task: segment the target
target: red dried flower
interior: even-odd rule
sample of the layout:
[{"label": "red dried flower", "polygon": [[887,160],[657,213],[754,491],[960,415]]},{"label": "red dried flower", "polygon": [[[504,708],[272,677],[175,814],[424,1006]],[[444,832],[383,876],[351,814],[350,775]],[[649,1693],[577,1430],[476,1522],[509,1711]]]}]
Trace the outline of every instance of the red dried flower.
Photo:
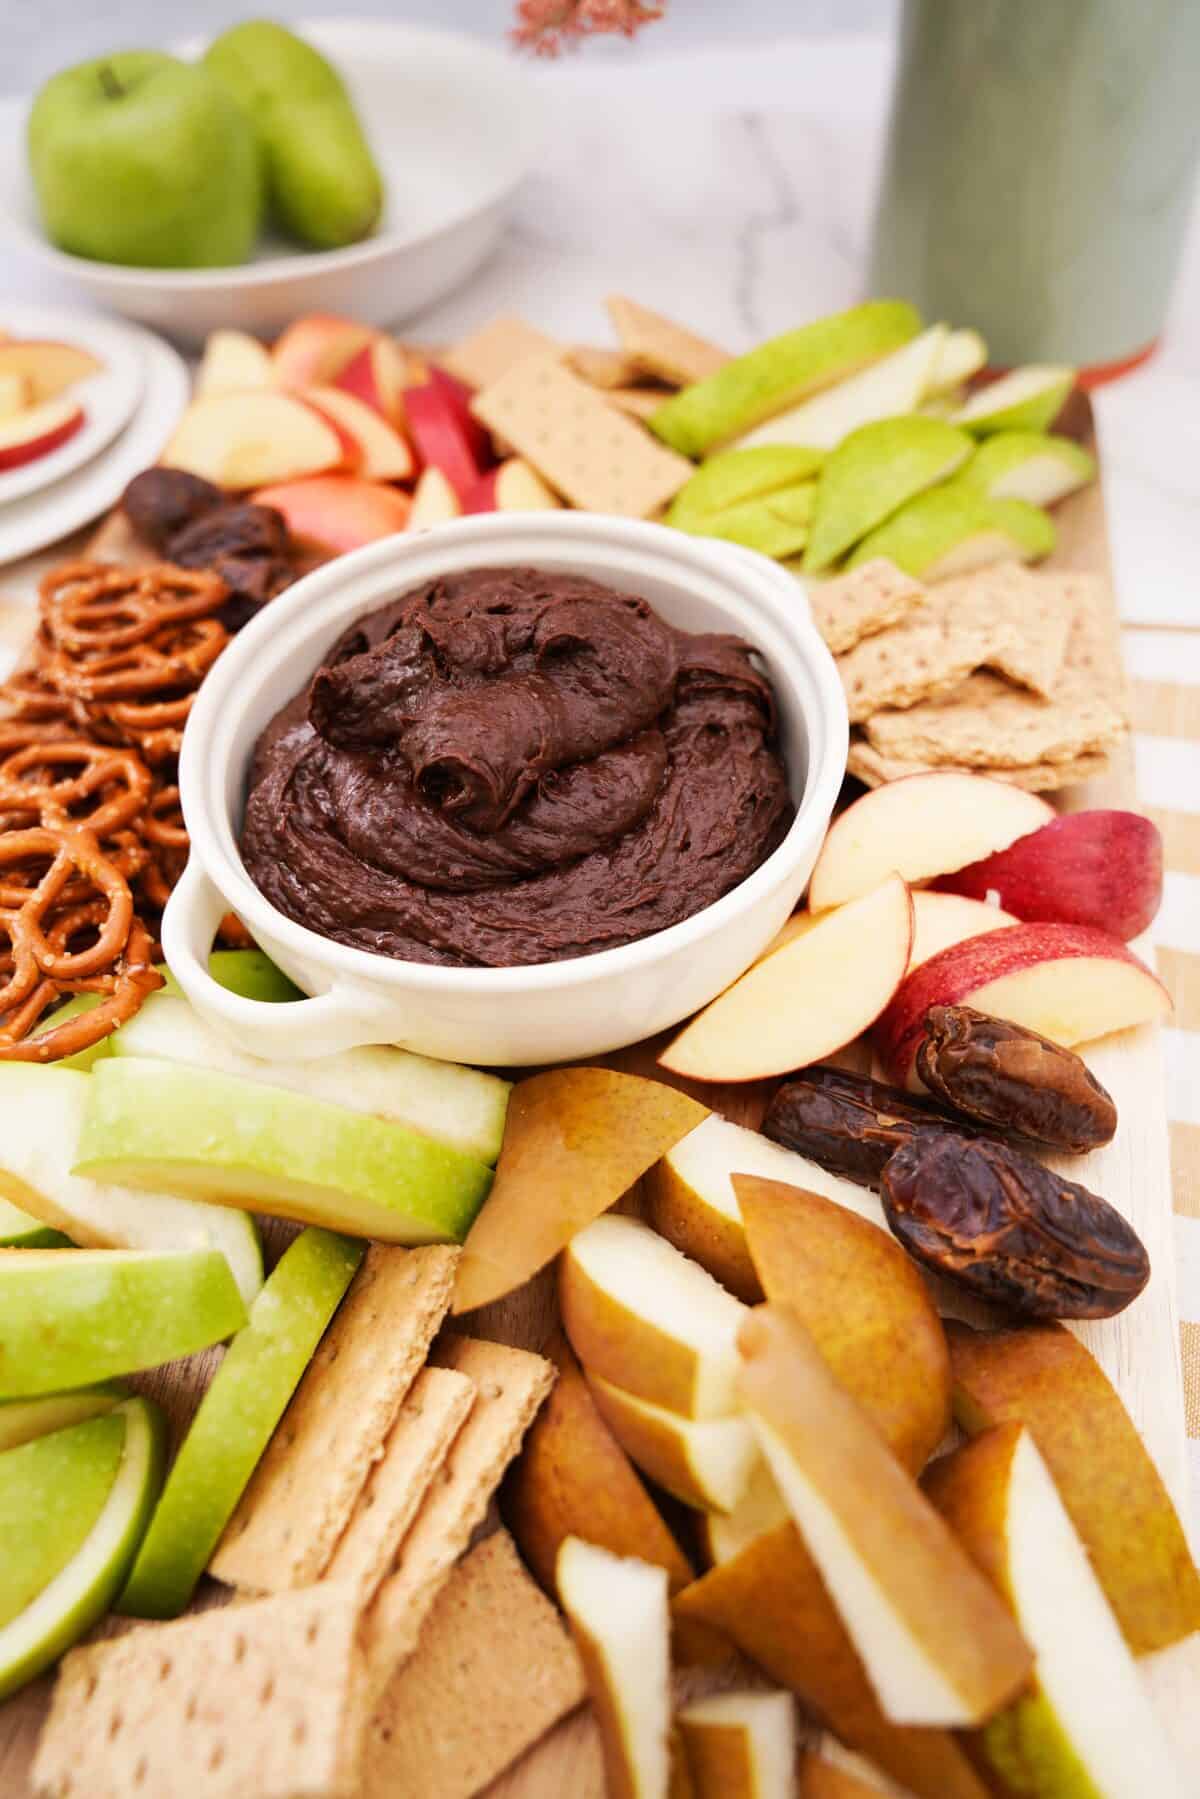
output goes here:
[{"label": "red dried flower", "polygon": [[514,45],[539,55],[553,57],[565,49],[576,48],[583,36],[615,33],[630,38],[643,26],[662,18],[666,9],[666,0],[519,0],[516,11],[516,22],[510,34]]}]

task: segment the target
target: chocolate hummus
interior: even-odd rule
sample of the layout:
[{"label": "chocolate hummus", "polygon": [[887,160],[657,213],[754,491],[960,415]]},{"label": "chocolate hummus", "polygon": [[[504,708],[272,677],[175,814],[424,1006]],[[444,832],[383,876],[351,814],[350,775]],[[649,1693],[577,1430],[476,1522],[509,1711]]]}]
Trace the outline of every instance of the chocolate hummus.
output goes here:
[{"label": "chocolate hummus", "polygon": [[782,840],[794,811],[775,735],[774,695],[742,639],[673,630],[641,599],[578,577],[520,568],[476,570],[432,581],[371,614],[341,636],[311,683],[270,722],[256,747],[242,837],[245,866],[269,900],[292,919],[338,942],[403,959],[462,966],[530,964],[583,955],[637,940],[700,911],[746,878]]}]

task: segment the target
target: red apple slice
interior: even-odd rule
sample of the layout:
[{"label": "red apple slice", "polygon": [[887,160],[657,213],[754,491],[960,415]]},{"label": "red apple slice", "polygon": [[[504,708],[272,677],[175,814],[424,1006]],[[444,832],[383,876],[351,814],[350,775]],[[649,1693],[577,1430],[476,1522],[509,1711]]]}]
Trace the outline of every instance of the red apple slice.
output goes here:
[{"label": "red apple slice", "polygon": [[424,464],[441,469],[464,506],[468,506],[483,470],[473,448],[472,439],[454,402],[443,387],[431,379],[427,383],[406,389],[404,396],[405,417],[413,443]]},{"label": "red apple slice", "polygon": [[809,906],[819,912],[873,890],[893,870],[910,882],[923,882],[971,863],[1045,824],[1055,814],[1045,800],[1005,783],[954,770],[907,777],[867,792],[838,817],[829,830],[810,883]]},{"label": "red apple slice", "polygon": [[1027,1027],[1067,1047],[1168,1016],[1172,1001],[1160,981],[1117,937],[1089,926],[1040,922],[1007,927],[963,941],[933,956],[907,977],[875,1027],[874,1044],[887,1079],[916,1091],[921,1086],[912,1066],[930,1005],[964,1005]]},{"label": "red apple slice", "polygon": [[0,418],[5,419],[10,418],[33,405],[33,386],[31,378],[26,374],[13,371],[0,375]]},{"label": "red apple slice", "polygon": [[339,554],[407,529],[412,502],[411,497],[400,489],[336,473],[263,488],[252,495],[255,502],[273,507],[282,513],[292,535],[326,553]]},{"label": "red apple slice", "polygon": [[446,522],[461,515],[462,507],[457,495],[440,469],[430,466],[421,473],[414,490],[412,506],[408,523],[408,530],[425,529],[439,523]]},{"label": "red apple slice", "polygon": [[84,426],[85,414],[81,407],[69,397],[65,396],[43,402],[0,420],[0,471],[26,464],[47,454],[68,441]]},{"label": "red apple slice", "polygon": [[995,905],[938,891],[920,890],[913,893],[914,935],[909,965],[909,972],[956,943],[1020,922],[1017,917]]},{"label": "red apple slice", "polygon": [[414,466],[411,451],[403,438],[376,409],[354,395],[335,386],[316,386],[303,390],[302,398],[336,425],[357,448],[358,454],[355,472],[368,480],[404,480],[412,475]]},{"label": "red apple slice", "polygon": [[74,345],[49,340],[11,339],[0,343],[0,374],[13,373],[28,377],[31,387],[30,402],[35,405],[58,396],[75,383],[101,370],[104,364],[91,353]]},{"label": "red apple slice", "polygon": [[214,394],[196,399],[186,411],[162,458],[165,464],[199,475],[226,489],[239,490],[275,482],[288,481],[342,467],[346,459],[346,441],[338,428],[294,395],[270,389],[241,393]]},{"label": "red apple slice", "polygon": [[491,440],[487,429],[475,416],[471,408],[473,391],[467,384],[444,368],[431,362],[426,369],[425,380],[439,389],[449,402],[459,420],[473,458],[480,468],[486,468],[492,460]]},{"label": "red apple slice", "polygon": [[371,328],[335,315],[315,314],[300,318],[285,329],[274,345],[272,355],[275,383],[286,388],[297,388],[332,381],[373,334]]},{"label": "red apple slice", "polygon": [[399,425],[405,422],[404,392],[409,373],[404,354],[392,340],[381,334],[376,334],[360,347],[337,375],[335,385],[371,408],[390,424]]},{"label": "red apple slice", "polygon": [[811,927],[758,963],[693,1019],[659,1057],[660,1065],[677,1074],[708,1081],[743,1081],[785,1073],[823,1060],[865,1031],[881,1013],[905,977],[912,942],[913,910],[907,885],[893,873],[871,893],[812,921]]},{"label": "red apple slice", "polygon": [[948,893],[993,900],[1026,921],[1054,921],[1095,926],[1127,941],[1147,929],[1162,902],[1163,850],[1160,833],[1152,822],[1138,813],[1122,810],[1089,810],[1056,817],[1004,849],[938,879],[937,886]]},{"label": "red apple slice", "polygon": [[260,340],[240,330],[219,329],[210,333],[206,341],[196,383],[197,395],[243,391],[272,385],[275,378],[275,366],[271,353]]},{"label": "red apple slice", "polygon": [[521,458],[514,456],[479,477],[469,496],[465,509],[469,514],[499,510],[531,511],[560,508],[562,503],[531,466]]}]

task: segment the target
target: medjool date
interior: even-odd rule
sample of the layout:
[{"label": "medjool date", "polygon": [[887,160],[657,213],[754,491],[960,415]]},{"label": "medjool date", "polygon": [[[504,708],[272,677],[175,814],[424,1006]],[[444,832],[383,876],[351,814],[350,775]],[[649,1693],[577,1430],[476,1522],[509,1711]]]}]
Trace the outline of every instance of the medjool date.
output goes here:
[{"label": "medjool date", "polygon": [[129,482],[122,497],[121,506],[134,532],[145,543],[159,552],[165,551],[171,539],[203,516],[227,505],[227,497],[220,488],[200,477],[183,470],[156,467],[144,470]]},{"label": "medjool date", "polygon": [[762,1128],[765,1135],[856,1183],[876,1188],[889,1157],[922,1130],[960,1129],[971,1135],[970,1125],[948,1118],[942,1110],[895,1087],[833,1067],[815,1065],[788,1079],[777,1091],[770,1104]]},{"label": "medjool date", "polygon": [[975,1122],[1021,1135],[1062,1150],[1081,1153],[1111,1141],[1118,1119],[1112,1098],[1076,1054],[1031,1030],[962,1006],[933,1006],[925,1016],[925,1037],[917,1051],[916,1068],[924,1084],[942,1101]]}]

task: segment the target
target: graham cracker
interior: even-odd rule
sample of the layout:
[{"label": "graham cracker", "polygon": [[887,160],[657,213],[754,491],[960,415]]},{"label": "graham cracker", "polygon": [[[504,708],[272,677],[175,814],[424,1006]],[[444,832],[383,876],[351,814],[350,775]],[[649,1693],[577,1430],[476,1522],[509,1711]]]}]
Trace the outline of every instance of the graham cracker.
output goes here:
[{"label": "graham cracker", "polygon": [[507,315],[498,318],[453,346],[438,358],[442,366],[472,388],[481,389],[500,379],[510,368],[532,356],[559,353],[559,348],[553,340],[518,316]]},{"label": "graham cracker", "polygon": [[417,1649],[392,1680],[367,1729],[361,1799],[470,1799],[586,1698],[582,1663],[556,1608],[527,1573],[507,1532],[498,1529],[461,1560],[432,1607]]},{"label": "graham cracker", "polygon": [[315,1587],[133,1630],[128,1635],[71,1651],[64,1659],[34,1763],[33,1786],[40,1799],[194,1799],[202,1792],[206,1799],[350,1799],[359,1792],[366,1713],[361,1649],[357,1641],[358,1605],[354,1589],[323,1583]]},{"label": "graham cracker", "polygon": [[453,1369],[474,1382],[476,1401],[400,1547],[394,1573],[384,1581],[363,1620],[363,1635],[371,1692],[381,1697],[399,1665],[414,1651],[429,1610],[487,1511],[493,1494],[555,1378],[555,1366],[540,1356],[489,1341],[448,1334],[437,1344],[432,1361],[438,1367]]},{"label": "graham cracker", "polygon": [[593,386],[603,389],[620,389],[636,385],[641,371],[639,363],[629,352],[621,350],[575,346],[567,351],[566,360],[571,370]]},{"label": "graham cracker", "polygon": [[942,697],[926,700],[904,712],[879,711],[865,719],[866,734],[876,750],[905,759],[983,769],[1027,767],[1036,763],[1064,763],[1111,748],[1128,730],[1124,712],[1112,694],[1096,687],[1090,677],[1069,669],[1059,680],[1053,699],[1041,699],[989,673],[975,673]]},{"label": "graham cracker", "polygon": [[408,1250],[376,1244],[370,1248],[351,1287],[304,1376],[225,1531],[209,1568],[217,1578],[243,1590],[269,1592],[309,1584],[323,1573],[450,1303],[459,1251],[441,1245]]},{"label": "graham cracker", "polygon": [[885,558],[876,558],[842,575],[807,586],[812,620],[829,648],[835,655],[843,655],[864,639],[902,622],[920,606],[927,590]]},{"label": "graham cracker", "polygon": [[396,1552],[475,1400],[475,1387],[467,1377],[448,1368],[427,1367],[416,1377],[379,1457],[370,1473],[325,1571],[324,1579],[355,1585],[364,1604],[373,1597],[394,1559]]},{"label": "graham cracker", "polygon": [[861,723],[886,707],[909,708],[922,701],[958,690],[963,680],[986,661],[992,640],[987,627],[927,613],[925,601],[909,620],[861,641],[837,660],[851,723]]},{"label": "graham cracker", "polygon": [[925,612],[987,631],[992,637],[986,665],[1046,698],[1051,696],[1063,667],[1079,601],[1078,577],[1051,572],[1033,572],[1014,560],[988,566],[938,585],[926,600]]},{"label": "graham cracker", "polygon": [[642,369],[673,386],[686,386],[710,376],[731,359],[728,352],[625,296],[611,295],[605,303],[622,348],[629,352]]},{"label": "graham cracker", "polygon": [[607,403],[600,394],[550,355],[527,358],[474,397],[471,407],[476,417],[523,455],[556,490],[582,510],[647,518],[664,506],[695,472],[692,463],[657,442],[642,426]]},{"label": "graham cracker", "polygon": [[[1110,763],[1106,753],[1096,753],[1060,763],[1034,763],[1022,767],[988,768],[988,777],[1032,791],[1053,791],[1096,778],[1105,773]],[[883,755],[864,739],[851,737],[847,760],[847,772],[873,788],[912,775],[932,772],[947,765]]]}]

